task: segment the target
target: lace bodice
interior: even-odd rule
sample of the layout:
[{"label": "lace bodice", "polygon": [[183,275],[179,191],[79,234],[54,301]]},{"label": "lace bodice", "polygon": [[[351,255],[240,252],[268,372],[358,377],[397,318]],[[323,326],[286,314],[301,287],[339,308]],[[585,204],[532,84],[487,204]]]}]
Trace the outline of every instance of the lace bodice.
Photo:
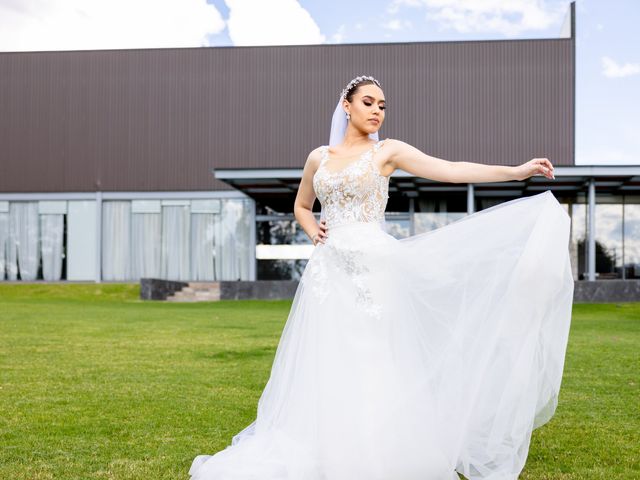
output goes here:
[{"label": "lace bodice", "polygon": [[321,219],[325,219],[329,228],[345,223],[356,222],[376,222],[383,223],[388,196],[388,188],[389,178],[379,173],[378,169],[373,160],[374,156],[385,140],[380,140],[360,156],[358,160],[351,162],[345,167],[337,171],[331,171],[326,168],[329,145],[321,146],[321,162],[313,177],[313,185],[315,193],[321,204]]}]

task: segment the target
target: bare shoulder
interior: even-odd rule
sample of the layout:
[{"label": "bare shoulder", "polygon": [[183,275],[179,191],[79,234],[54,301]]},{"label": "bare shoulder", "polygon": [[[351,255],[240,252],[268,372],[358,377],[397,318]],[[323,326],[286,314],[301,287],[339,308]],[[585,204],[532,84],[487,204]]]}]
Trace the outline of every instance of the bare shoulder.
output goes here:
[{"label": "bare shoulder", "polygon": [[389,138],[385,140],[384,144],[384,148],[381,150],[386,150],[385,154],[386,160],[395,163],[399,158],[414,155],[416,151],[416,148],[409,144],[401,140]]},{"label": "bare shoulder", "polygon": [[407,144],[401,140],[390,138],[386,138],[383,143],[380,150],[385,159],[385,163],[392,161],[404,148]]},{"label": "bare shoulder", "polygon": [[386,138],[382,147],[380,151],[384,151],[380,169],[382,174],[389,177],[396,169],[401,168],[401,159],[405,158],[411,155],[411,150],[414,148],[409,144],[399,139]]},{"label": "bare shoulder", "polygon": [[305,168],[309,167],[314,171],[316,170],[320,163],[322,155],[322,150],[325,146],[320,146],[310,151],[307,157],[305,165]]},{"label": "bare shoulder", "polygon": [[384,140],[384,141],[383,147],[388,150],[387,151],[391,152],[395,152],[400,151],[410,145],[400,140],[391,138],[388,138]]}]

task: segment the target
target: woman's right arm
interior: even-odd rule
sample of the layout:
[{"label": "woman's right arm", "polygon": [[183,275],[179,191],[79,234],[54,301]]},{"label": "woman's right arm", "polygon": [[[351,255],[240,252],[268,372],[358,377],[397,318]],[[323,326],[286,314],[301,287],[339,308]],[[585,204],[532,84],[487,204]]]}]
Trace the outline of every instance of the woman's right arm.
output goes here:
[{"label": "woman's right arm", "polygon": [[324,243],[327,235],[324,220],[319,224],[316,220],[312,212],[313,205],[316,198],[315,192],[313,188],[313,176],[318,167],[320,161],[319,148],[310,153],[305,163],[303,170],[302,178],[297,192],[294,204],[294,217],[314,244],[318,242]]}]

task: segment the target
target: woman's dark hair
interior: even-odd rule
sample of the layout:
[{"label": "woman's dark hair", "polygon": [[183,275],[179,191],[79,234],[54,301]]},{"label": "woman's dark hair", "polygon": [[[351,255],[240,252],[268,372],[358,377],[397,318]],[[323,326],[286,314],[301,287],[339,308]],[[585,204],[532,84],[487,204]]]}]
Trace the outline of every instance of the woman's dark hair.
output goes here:
[{"label": "woman's dark hair", "polygon": [[373,85],[380,86],[375,82],[371,80],[362,80],[362,81],[356,84],[351,86],[347,91],[345,97],[351,104],[353,97],[361,85]]}]

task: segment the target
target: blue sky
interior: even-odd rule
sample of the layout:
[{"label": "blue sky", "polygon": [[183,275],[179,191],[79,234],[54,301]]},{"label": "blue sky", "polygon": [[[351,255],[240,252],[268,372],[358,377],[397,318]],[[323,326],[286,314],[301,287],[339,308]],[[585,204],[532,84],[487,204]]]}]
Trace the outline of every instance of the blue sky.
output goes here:
[{"label": "blue sky", "polygon": [[[117,48],[141,48],[390,42],[529,38],[559,37],[569,8],[570,0],[375,0],[352,2],[340,2],[333,0],[109,0],[0,0],[0,51],[71,50]],[[577,0],[576,164],[640,164],[640,0]]]}]

